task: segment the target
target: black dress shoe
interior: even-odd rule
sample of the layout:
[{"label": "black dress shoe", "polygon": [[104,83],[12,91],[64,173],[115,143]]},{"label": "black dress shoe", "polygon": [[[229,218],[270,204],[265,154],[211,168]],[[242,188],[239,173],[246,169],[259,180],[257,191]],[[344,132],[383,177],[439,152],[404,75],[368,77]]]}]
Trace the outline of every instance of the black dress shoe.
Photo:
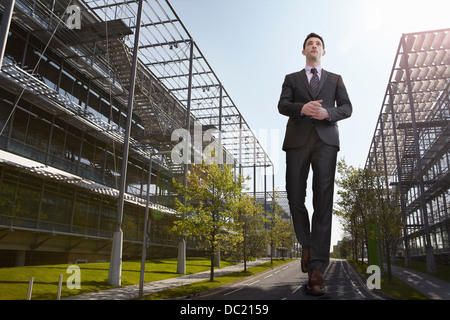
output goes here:
[{"label": "black dress shoe", "polygon": [[302,248],[301,266],[301,269],[303,273],[307,273],[308,272],[307,265],[310,259],[310,249],[306,247],[304,248]]},{"label": "black dress shoe", "polygon": [[323,278],[321,272],[317,270],[312,270],[309,276],[309,278],[306,289],[307,292],[313,295],[318,296],[325,294],[325,288],[323,284]]}]

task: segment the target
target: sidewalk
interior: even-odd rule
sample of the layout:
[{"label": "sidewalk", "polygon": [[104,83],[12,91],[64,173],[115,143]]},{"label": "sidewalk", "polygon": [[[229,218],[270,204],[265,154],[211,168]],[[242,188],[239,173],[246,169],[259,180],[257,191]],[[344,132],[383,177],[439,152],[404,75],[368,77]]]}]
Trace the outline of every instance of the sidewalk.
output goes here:
[{"label": "sidewalk", "polygon": [[401,280],[407,284],[431,299],[436,300],[450,300],[450,282],[445,281],[432,276],[428,274],[415,271],[405,268],[393,265],[392,264],[391,268],[393,276]]},{"label": "sidewalk", "polygon": [[[122,287],[95,292],[64,298],[64,300],[131,300],[139,297],[139,284],[130,286]],[[165,290],[200,281],[207,280],[210,278],[210,270],[199,273],[193,274],[157,281],[146,283],[144,285],[144,296],[155,292]],[[214,275],[217,276],[224,275],[229,273],[243,271],[244,267],[244,263],[240,263],[235,265],[214,270]],[[249,262],[247,262],[247,268],[262,264],[266,262],[270,261],[270,257]]]}]

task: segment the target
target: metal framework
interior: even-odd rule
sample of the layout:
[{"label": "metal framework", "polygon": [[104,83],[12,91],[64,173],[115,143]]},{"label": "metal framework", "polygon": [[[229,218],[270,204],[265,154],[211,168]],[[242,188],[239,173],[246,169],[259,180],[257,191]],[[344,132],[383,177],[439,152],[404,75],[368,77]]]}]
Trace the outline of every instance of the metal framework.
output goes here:
[{"label": "metal framework", "polygon": [[[139,63],[136,82],[134,109],[135,120],[145,128],[138,136],[132,136],[131,146],[145,154],[149,147],[153,153],[163,150],[170,150],[175,144],[170,135],[177,129],[188,129],[194,139],[193,127],[196,122],[202,126],[202,141],[205,145],[203,134],[207,129],[216,129],[216,134],[227,155],[233,157],[226,159],[227,163],[235,163],[242,167],[273,166],[271,161],[221,82],[168,1],[146,0],[143,4],[143,10],[138,55]],[[26,24],[28,15],[43,19],[50,15],[50,21],[42,21],[46,28],[36,24],[30,27],[40,30],[36,33],[43,40],[57,45],[66,62],[73,65],[90,77],[92,82],[111,89],[113,98],[119,100],[125,105],[129,88],[131,61],[131,49],[134,42],[135,19],[138,2],[115,0],[111,1],[97,0],[75,1],[65,0],[59,1],[54,8],[48,8],[33,0],[23,0],[18,3],[23,11],[14,14]],[[64,10],[72,3],[81,7],[82,31],[67,28],[64,19],[68,18]],[[33,89],[49,97],[54,97],[52,93],[40,88],[37,81],[25,79],[29,76],[11,65],[3,70],[19,81],[30,83]],[[106,122],[86,114],[79,108],[73,112],[106,131],[116,135],[121,128],[111,128]],[[68,101],[68,109],[73,109],[72,103]],[[94,63],[102,68],[91,68]],[[166,155],[166,161],[170,163],[170,157]]]},{"label": "metal framework", "polygon": [[[169,1],[149,0],[144,2],[139,50],[138,56],[141,64],[140,75],[142,93],[137,96],[137,112],[144,121],[146,129],[152,137],[155,133],[170,132],[178,126],[192,130],[195,120],[202,125],[203,130],[214,128],[220,132],[222,145],[242,167],[265,166],[272,166],[271,161],[214,71],[178,16]],[[137,1],[107,0],[85,0],[79,2],[100,21],[121,21],[131,30],[135,29],[135,18],[137,10]],[[144,92],[152,78],[156,78],[170,95],[174,99],[186,110],[192,115],[189,126],[183,126],[184,112],[172,105],[172,109],[161,103],[148,104],[148,99],[155,91]],[[114,64],[118,68],[129,68],[129,62],[122,57],[118,58]],[[132,33],[122,38],[126,47],[132,47],[134,37]],[[161,119],[161,115],[167,115],[172,121],[165,122]],[[156,122],[151,116],[157,112],[160,118]],[[172,120],[178,120],[176,124]]]},{"label": "metal framework", "polygon": [[262,204],[266,212],[273,212],[273,207],[278,206],[281,211],[284,218],[290,220],[291,218],[290,209],[286,191],[268,191],[266,192],[262,192],[250,193],[251,196],[255,197],[256,202]]},{"label": "metal framework", "polygon": [[401,191],[401,211],[406,224],[404,231],[405,248],[407,252],[411,249],[411,255],[422,255],[426,253],[429,263],[433,258],[433,247],[436,252],[450,252],[449,229],[450,218],[448,204],[450,200],[449,188],[450,184],[449,158],[450,134],[450,29],[402,34],[389,80],[366,162],[366,167],[386,172],[388,187]]},{"label": "metal framework", "polygon": [[[0,215],[0,228],[6,231],[0,237],[14,243],[34,234],[38,237],[50,233],[63,235],[67,240],[79,243],[76,249],[103,254],[108,251],[112,231],[122,220],[114,221],[113,204],[119,193],[125,192],[127,228],[136,227],[138,232],[126,232],[127,254],[134,255],[142,237],[142,207],[147,205],[165,214],[165,221],[152,225],[152,242],[162,245],[173,245],[162,224],[171,222],[174,191],[169,186],[173,176],[180,178],[187,167],[173,162],[170,152],[181,140],[172,134],[178,130],[189,132],[194,156],[206,154],[206,147],[214,141],[224,153],[224,162],[234,165],[236,169],[252,168],[256,179],[256,167],[267,168],[273,164],[195,42],[167,0],[15,0],[9,35],[1,36],[3,44],[7,39],[6,53],[1,66],[0,79],[2,95],[0,114],[0,185],[10,187],[14,194],[32,192],[35,196],[29,208],[18,214],[13,214],[26,197],[15,196]],[[139,2],[143,4],[138,50],[137,71],[133,72],[137,9]],[[60,245],[59,240],[48,237],[39,250],[53,250]],[[79,206],[87,203],[89,210],[82,213],[94,219],[75,221]],[[129,94],[134,86],[132,117],[128,117]],[[81,24],[81,29],[68,27],[73,14]],[[118,168],[125,158],[129,174],[125,177]],[[54,220],[43,221],[41,212],[50,211]],[[22,177],[29,178],[35,185],[20,184]],[[131,135],[128,140],[128,119],[132,119]],[[51,188],[68,189],[64,192],[46,192]],[[125,157],[125,147],[129,142],[130,157]],[[70,206],[68,213],[56,207]],[[45,211],[41,203],[52,203]],[[150,184],[152,175],[158,178]],[[0,11],[5,8],[0,1]],[[3,197],[12,197],[4,192]]]}]

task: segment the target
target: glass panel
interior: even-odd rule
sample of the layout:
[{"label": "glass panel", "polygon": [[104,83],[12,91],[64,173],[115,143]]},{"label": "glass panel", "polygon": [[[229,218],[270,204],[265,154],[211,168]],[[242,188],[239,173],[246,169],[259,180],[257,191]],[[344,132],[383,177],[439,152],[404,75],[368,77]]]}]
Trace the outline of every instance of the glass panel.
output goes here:
[{"label": "glass panel", "polygon": [[70,225],[72,215],[72,211],[73,201],[71,198],[45,190],[42,202],[40,218],[41,220],[46,221],[54,222],[58,224],[65,224]]}]

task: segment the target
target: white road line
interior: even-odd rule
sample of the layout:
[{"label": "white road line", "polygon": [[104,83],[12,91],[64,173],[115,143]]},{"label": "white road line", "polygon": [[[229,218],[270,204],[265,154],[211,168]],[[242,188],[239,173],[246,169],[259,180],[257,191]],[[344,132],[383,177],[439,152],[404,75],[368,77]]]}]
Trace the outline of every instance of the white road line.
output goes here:
[{"label": "white road line", "polygon": [[260,282],[260,280],[257,280],[251,283],[247,284],[249,286],[254,284]]},{"label": "white road line", "polygon": [[356,289],[357,292],[365,299],[366,299],[366,296],[363,294],[362,293],[359,289]]},{"label": "white road line", "polygon": [[243,289],[243,287],[242,287],[240,288],[239,288],[230,292],[229,292],[223,295],[226,296],[233,293]]},{"label": "white road line", "polygon": [[294,293],[298,291],[303,285],[301,285],[295,289],[292,293]]},{"label": "white road line", "polygon": [[266,279],[273,276],[273,274],[270,274],[267,276],[263,278]]}]

